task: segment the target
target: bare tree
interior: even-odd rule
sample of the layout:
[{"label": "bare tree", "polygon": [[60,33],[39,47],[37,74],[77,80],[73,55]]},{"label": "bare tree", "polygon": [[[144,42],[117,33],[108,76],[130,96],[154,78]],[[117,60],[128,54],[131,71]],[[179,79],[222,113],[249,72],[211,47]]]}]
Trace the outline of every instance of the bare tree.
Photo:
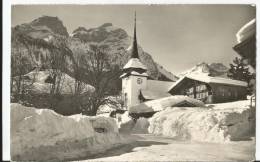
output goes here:
[{"label": "bare tree", "polygon": [[35,78],[37,74],[35,71],[31,77],[27,76],[26,78],[25,74],[26,74],[35,68],[36,66],[32,65],[33,61],[31,57],[28,57],[27,53],[31,54],[35,52],[35,48],[28,45],[25,38],[18,35],[12,36],[12,40],[11,57],[11,92],[12,100],[13,102],[17,102],[21,100],[23,100],[25,93],[26,93],[30,92],[28,91],[31,87],[35,81]]},{"label": "bare tree", "polygon": [[85,75],[84,80],[87,84],[89,84],[95,88],[94,92],[88,94],[87,99],[86,101],[88,106],[83,109],[83,113],[85,113],[89,115],[96,115],[98,108],[102,105],[112,105],[117,104],[114,99],[113,101],[110,96],[119,92],[113,85],[114,85],[114,81],[119,79],[119,76],[121,72],[119,65],[113,64],[110,63],[109,58],[108,48],[107,46],[103,46],[93,45],[93,44],[89,46],[88,54],[84,56],[81,60],[83,61],[84,75]]},{"label": "bare tree", "polygon": [[48,57],[48,66],[49,64],[48,72],[49,76],[46,81],[48,83],[50,83],[50,90],[49,94],[50,100],[50,108],[55,108],[58,99],[62,97],[62,90],[64,85],[65,77],[65,73],[67,70],[67,61],[68,57],[67,53],[72,54],[72,52],[68,49],[66,45],[65,40],[62,39],[55,42],[59,42],[58,44],[54,44],[55,46],[55,48],[51,48]]}]

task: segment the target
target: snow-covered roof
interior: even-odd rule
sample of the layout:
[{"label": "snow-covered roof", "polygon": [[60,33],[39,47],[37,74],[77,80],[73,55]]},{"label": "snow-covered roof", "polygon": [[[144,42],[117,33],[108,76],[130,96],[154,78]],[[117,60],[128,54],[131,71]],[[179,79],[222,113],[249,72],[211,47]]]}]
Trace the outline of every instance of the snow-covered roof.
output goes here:
[{"label": "snow-covered roof", "polygon": [[246,24],[238,31],[236,35],[237,41],[239,43],[245,40],[256,33],[256,21],[257,20],[253,19],[251,21]]},{"label": "snow-covered roof", "polygon": [[157,91],[147,90],[141,90],[141,93],[144,98],[148,100],[151,100],[158,99],[171,96],[172,95],[166,92]]},{"label": "snow-covered roof", "polygon": [[168,107],[175,107],[184,102],[188,103],[194,107],[203,107],[205,106],[203,102],[189,97],[187,96],[180,95],[176,95],[174,96],[166,97],[159,99],[154,100],[145,102],[131,107],[129,109],[129,113],[140,113],[155,112],[163,110],[167,108]]},{"label": "snow-covered roof", "polygon": [[212,83],[221,84],[237,86],[247,87],[247,83],[243,81],[236,80],[225,78],[217,77],[213,77],[206,75],[208,74],[200,75],[194,75],[190,74],[190,75],[185,76],[181,78],[173,85],[168,89],[169,91],[175,87],[186,78],[202,82],[207,83]]},{"label": "snow-covered roof", "polygon": [[[33,84],[31,86],[31,90],[36,93],[49,93],[51,88],[50,83],[46,83],[46,79],[50,76],[51,73],[47,70],[43,71],[39,71],[35,70],[24,75],[24,77],[30,78],[28,79],[31,80]],[[62,80],[61,78],[62,83],[60,91],[61,91],[61,94],[73,94],[75,90],[74,86],[75,82],[75,79],[65,73],[62,73]],[[83,83],[82,85],[82,89],[81,94],[88,92],[94,91],[94,87],[93,87],[90,85]]]},{"label": "snow-covered roof", "polygon": [[166,81],[151,80],[147,80],[147,89],[149,90],[161,92],[168,92],[168,89],[176,82]]},{"label": "snow-covered roof", "polygon": [[138,58],[131,58],[123,68],[123,69],[134,68],[138,68],[147,70],[146,66],[143,65]]}]

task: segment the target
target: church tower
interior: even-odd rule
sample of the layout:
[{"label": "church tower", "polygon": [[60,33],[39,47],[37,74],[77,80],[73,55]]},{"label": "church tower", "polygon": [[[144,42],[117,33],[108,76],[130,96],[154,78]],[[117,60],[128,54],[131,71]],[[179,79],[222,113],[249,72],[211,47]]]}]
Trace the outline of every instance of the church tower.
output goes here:
[{"label": "church tower", "polygon": [[148,78],[147,72],[146,74],[147,69],[141,62],[139,58],[137,42],[136,33],[136,15],[135,13],[134,26],[134,35],[131,53],[131,58],[123,68],[123,73],[120,77],[122,80],[122,93],[124,101],[124,104],[127,109],[132,106],[140,103],[140,101],[139,96],[142,89],[146,89],[147,83],[147,76]]}]

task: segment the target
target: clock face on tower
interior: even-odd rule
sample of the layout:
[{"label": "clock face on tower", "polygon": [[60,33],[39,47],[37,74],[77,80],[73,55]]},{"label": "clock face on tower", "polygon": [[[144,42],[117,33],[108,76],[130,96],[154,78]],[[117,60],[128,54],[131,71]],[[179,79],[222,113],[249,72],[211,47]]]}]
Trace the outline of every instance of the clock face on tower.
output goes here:
[{"label": "clock face on tower", "polygon": [[137,84],[141,84],[142,83],[142,79],[141,78],[137,78]]}]

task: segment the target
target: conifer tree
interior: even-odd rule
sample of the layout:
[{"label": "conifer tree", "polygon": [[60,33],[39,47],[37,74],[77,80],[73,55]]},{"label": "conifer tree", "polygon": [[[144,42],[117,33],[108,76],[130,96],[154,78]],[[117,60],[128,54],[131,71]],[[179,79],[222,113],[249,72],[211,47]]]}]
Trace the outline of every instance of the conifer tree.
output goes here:
[{"label": "conifer tree", "polygon": [[248,65],[246,65],[243,61],[243,59],[241,59],[237,57],[236,57],[234,61],[233,59],[233,65],[231,62],[230,67],[228,74],[228,78],[229,77],[232,79],[238,80],[245,81],[248,83],[249,83],[253,76],[249,71],[249,69]]}]

